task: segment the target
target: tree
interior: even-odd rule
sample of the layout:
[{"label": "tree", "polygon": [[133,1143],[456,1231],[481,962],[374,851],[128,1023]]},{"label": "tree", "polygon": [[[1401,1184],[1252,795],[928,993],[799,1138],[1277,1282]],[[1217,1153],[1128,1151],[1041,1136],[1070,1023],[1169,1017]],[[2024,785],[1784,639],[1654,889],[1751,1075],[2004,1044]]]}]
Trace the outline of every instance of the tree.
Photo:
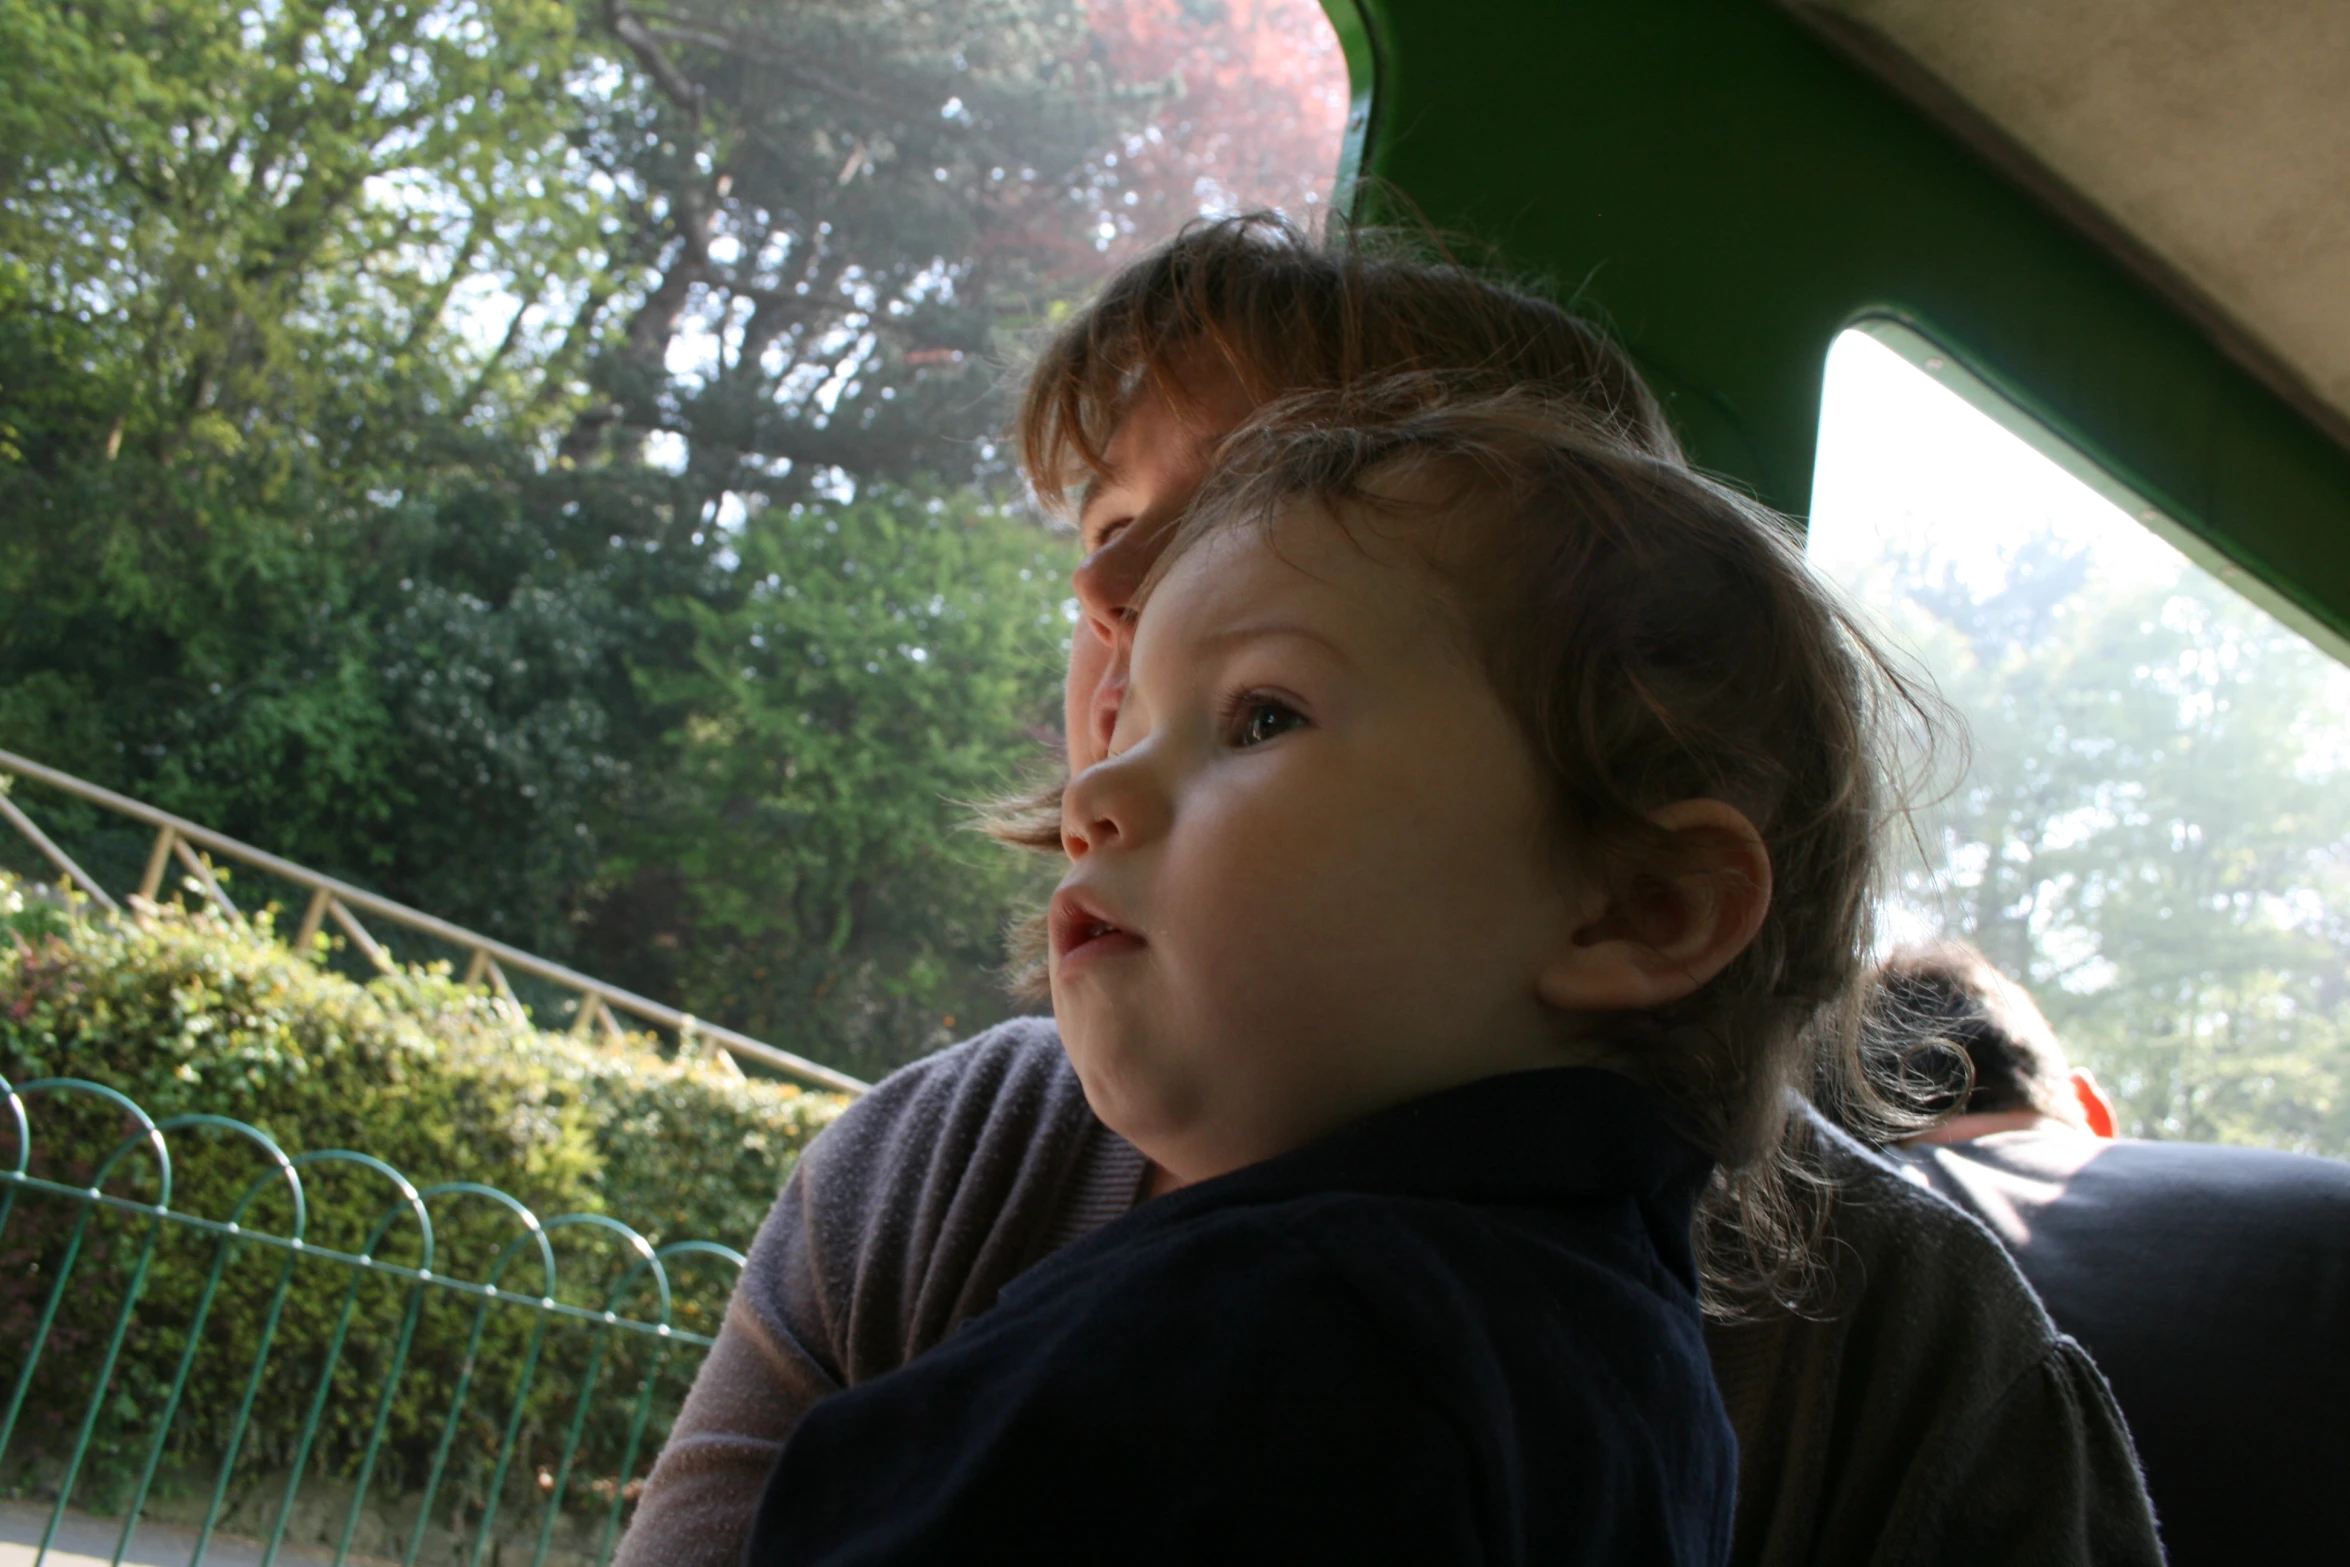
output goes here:
[{"label": "tree", "polygon": [[1083,281],[1049,274],[1058,236],[1090,222],[1072,175],[1147,90],[1115,85],[1086,60],[1086,15],[1072,0],[969,0],[948,7],[807,0],[786,7],[694,0],[643,13],[609,0],[600,21],[655,91],[603,126],[592,144],[603,170],[630,202],[635,224],[624,254],[651,277],[588,377],[597,395],[564,441],[566,455],[584,462],[615,438],[626,458],[648,434],[669,437],[713,506],[725,491],[798,499],[831,474],[885,477],[972,472],[1001,411],[988,392],[995,333],[1030,318]]},{"label": "tree", "polygon": [[[334,0],[246,10],[203,0],[10,0],[0,11],[0,89],[19,109],[0,169],[0,248],[22,268],[14,305],[78,335],[106,382],[99,427],[44,453],[54,469],[97,450],[109,461],[142,456],[166,472],[210,471],[261,491],[310,471],[368,470],[404,455],[419,406],[461,415],[497,356],[472,345],[447,308],[463,284],[546,275],[603,234],[611,205],[587,187],[569,132],[579,51],[570,13],[555,0]],[[175,497],[199,513],[218,482]],[[172,500],[176,486],[156,481],[150,503]]]},{"label": "tree", "polygon": [[1926,816],[1933,865],[1908,879],[1908,899],[2031,987],[2072,1052],[2114,1089],[2129,1131],[2144,1135],[2262,1143],[2350,1155],[2350,787],[2350,709],[2341,672],[2303,641],[2191,567],[2164,581],[2115,583],[2088,557],[2043,534],[2005,557],[1997,584],[1977,587],[1923,555],[1893,562],[1884,593],[1971,732],[1972,760],[1962,784]]},{"label": "tree", "polygon": [[[407,775],[400,694],[387,688],[377,636],[439,547],[424,499],[526,477],[527,420],[490,434],[472,423],[511,345],[478,343],[452,301],[482,280],[544,275],[603,234],[610,205],[579,185],[569,129],[580,56],[570,13],[550,0],[373,0],[241,10],[197,0],[8,3],[0,9],[0,97],[29,108],[0,168],[0,424],[15,432],[0,470],[0,568],[13,608],[0,632],[0,725],[12,744],[304,859],[375,882],[399,879],[407,826],[431,819],[433,777]],[[543,934],[546,924],[478,896],[451,910],[514,935]]]},{"label": "tree", "polygon": [[1278,208],[1309,224],[1324,216],[1344,139],[1351,87],[1337,40],[1320,8],[1286,0],[1135,0],[1099,9],[1094,24],[1110,66],[1121,79],[1164,79],[1173,89],[1148,120],[1094,158],[1087,172],[1100,193],[1102,220],[1092,237],[1106,255],[1122,259],[1168,235],[1199,213]]},{"label": "tree", "polygon": [[[1087,8],[1074,0],[658,0],[321,0],[242,10],[213,0],[0,0],[0,594],[0,744],[727,1022],[767,1020],[815,1055],[870,1053],[901,1003],[911,1049],[947,1017],[985,1021],[976,979],[1016,883],[952,831],[941,798],[992,793],[1049,732],[1052,653],[1034,635],[1044,583],[984,564],[1053,548],[1032,522],[1005,521],[1004,372],[1028,332],[1057,318],[1159,216],[1169,229],[1205,201],[1305,190],[1335,156],[1260,100],[1295,84],[1248,51],[1296,26],[1269,0]],[[750,693],[711,676],[737,616],[764,614],[765,576],[846,569],[783,519],[833,520],[895,570],[978,573],[949,600],[1019,633],[1037,669],[1008,685],[1008,644],[970,644],[972,685],[926,727],[865,723],[864,791],[799,791],[796,849],[769,834],[777,794],[693,740],[732,725],[775,740]],[[52,799],[31,803],[114,880],[135,876],[143,845]],[[922,703],[941,674],[888,662],[863,704]],[[885,805],[942,849],[910,870],[868,819]],[[1259,186],[1230,177],[1231,145],[1196,131],[1211,107],[1257,146]],[[738,971],[695,955],[753,935],[777,961]],[[863,622],[836,617],[844,649],[793,644],[862,667]],[[938,496],[962,534],[933,523],[907,495]],[[813,842],[840,857],[821,877],[808,867]]]},{"label": "tree", "polygon": [[757,510],[740,532],[742,601],[729,609],[683,599],[676,610],[694,630],[694,670],[649,677],[668,706],[691,715],[672,739],[679,759],[657,842],[662,874],[677,878],[694,941],[679,954],[679,988],[772,1040],[877,1074],[1001,1011],[999,931],[1009,909],[1043,891],[1036,869],[967,829],[971,808],[1043,762],[1040,723],[1055,703],[1066,559],[1029,525],[960,493],[928,496],[873,485],[854,504],[796,503]]}]

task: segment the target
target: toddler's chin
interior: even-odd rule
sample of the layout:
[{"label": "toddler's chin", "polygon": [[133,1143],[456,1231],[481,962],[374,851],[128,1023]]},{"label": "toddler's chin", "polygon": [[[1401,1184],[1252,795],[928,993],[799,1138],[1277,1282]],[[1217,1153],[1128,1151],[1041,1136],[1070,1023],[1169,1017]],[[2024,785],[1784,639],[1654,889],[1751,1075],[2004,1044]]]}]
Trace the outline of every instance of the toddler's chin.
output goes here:
[{"label": "toddler's chin", "polygon": [[1153,1055],[1148,1042],[1106,1026],[1099,1020],[1056,1008],[1063,1046],[1096,1119],[1159,1162],[1164,1162],[1153,1150],[1164,1145],[1181,1119],[1177,1102],[1181,1097],[1168,1077],[1164,1063]]},{"label": "toddler's chin", "polygon": [[1112,1116],[1123,1097],[1119,1086],[1130,1073],[1119,1068],[1118,1053],[1100,1020],[1086,1016],[1087,1008],[1070,1006],[1064,999],[1056,995],[1055,1018],[1063,1048],[1098,1119],[1125,1135]]}]

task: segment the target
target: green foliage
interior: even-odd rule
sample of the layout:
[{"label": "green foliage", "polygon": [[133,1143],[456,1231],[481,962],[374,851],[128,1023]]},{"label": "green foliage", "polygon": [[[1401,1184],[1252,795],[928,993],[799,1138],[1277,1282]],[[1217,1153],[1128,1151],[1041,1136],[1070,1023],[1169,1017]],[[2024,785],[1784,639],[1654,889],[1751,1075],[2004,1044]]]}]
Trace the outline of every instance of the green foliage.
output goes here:
[{"label": "green foliage", "polygon": [[648,84],[628,113],[614,113],[589,145],[617,186],[645,201],[637,245],[658,271],[588,378],[601,398],[564,438],[568,456],[635,455],[648,435],[685,438],[692,478],[709,501],[728,490],[785,501],[806,497],[829,470],[865,479],[1006,472],[991,443],[1004,413],[993,382],[1005,339],[1071,296],[1098,268],[1094,235],[1118,201],[1094,176],[1169,83],[1111,81],[1085,8],[1071,0],[806,0],[786,7],[686,0],[656,9],[609,8],[608,41]]},{"label": "green foliage", "polygon": [[1914,900],[2031,986],[2071,1051],[2114,1091],[2128,1133],[2264,1144],[2350,1157],[2350,708],[2341,671],[2304,642],[2199,572],[2152,584],[2117,585],[2094,572],[2090,559],[2043,536],[2008,558],[2002,584],[1982,592],[1920,558],[1894,563],[1892,586],[1905,626],[1972,732],[1973,761],[1965,781],[1932,817],[1933,876],[1911,883]]},{"label": "green foliage", "polygon": [[[451,858],[494,866],[491,844],[521,849],[537,868],[527,894],[491,875],[441,908],[499,934],[561,948],[570,901],[595,856],[580,794],[541,785],[595,774],[608,747],[631,739],[625,717],[568,711],[630,684],[610,614],[586,618],[594,671],[561,660],[526,694],[499,689],[455,727],[402,670],[415,642],[407,586],[429,581],[462,604],[437,618],[461,644],[453,681],[478,686],[509,671],[517,650],[496,620],[513,598],[596,586],[613,528],[583,562],[560,527],[532,526],[527,581],[506,550],[478,548],[476,530],[510,535],[515,512],[556,513],[564,498],[534,491],[533,443],[570,415],[559,394],[480,418],[530,344],[482,345],[458,294],[591,264],[622,219],[616,193],[591,186],[575,144],[579,55],[571,11],[547,0],[457,0],[243,10],[191,0],[58,7],[7,0],[1,26],[0,98],[41,107],[0,159],[0,422],[16,433],[0,463],[0,741],[302,859],[384,886]],[[440,828],[451,775],[498,799],[470,835]],[[536,777],[504,764],[513,749],[553,740]],[[517,838],[514,816],[563,812]]]},{"label": "green foliage", "polygon": [[[1024,770],[1055,721],[1045,539],[980,502],[1010,489],[1005,365],[1116,259],[1210,200],[1242,204],[1323,184],[1345,95],[1307,78],[1338,61],[1312,7],[1044,0],[666,0],[660,7],[558,0],[0,0],[0,745],[405,902],[868,1075],[997,1016],[995,933],[1022,894],[1020,873],[953,829],[954,801],[992,794]],[[102,814],[28,787],[17,798],[110,887],[134,884],[145,845]],[[1317,141],[1296,113],[1309,99],[1328,111]],[[39,869],[2,840],[0,866]]]},{"label": "green foliage", "polygon": [[23,261],[34,282],[29,307],[70,326],[97,349],[108,456],[140,454],[184,469],[228,458],[249,481],[376,465],[406,436],[417,400],[461,398],[480,361],[443,314],[452,284],[474,271],[533,277],[601,239],[613,206],[574,185],[572,74],[579,60],[572,13],[555,0],[340,0],[251,9],[198,0],[98,0],[70,6],[8,0],[0,11],[0,95],[17,106],[0,171],[0,252]]},{"label": "green foliage", "polygon": [[[19,1085],[42,1076],[86,1077],[123,1092],[158,1120],[198,1112],[249,1122],[290,1153],[348,1147],[382,1158],[421,1185],[462,1179],[504,1189],[539,1214],[609,1213],[657,1243],[693,1238],[747,1244],[802,1145],[838,1111],[840,1100],[634,1049],[601,1050],[529,1028],[441,972],[409,969],[360,986],[290,952],[262,926],[167,911],[139,921],[73,918],[64,936],[25,934],[20,897],[8,890],[17,932],[0,979],[0,1072]],[[378,1469],[389,1489],[413,1489],[427,1473],[461,1370],[470,1363],[476,1386],[448,1495],[479,1501],[526,1355],[534,1314],[510,1307],[488,1311],[474,1355],[475,1302],[439,1293],[425,1303]],[[215,1253],[211,1237],[172,1230],[156,1248],[145,1295],[98,1441],[100,1483],[119,1483],[143,1458]],[[225,1453],[285,1254],[248,1246],[228,1267],[166,1456],[199,1469]],[[244,1473],[282,1471],[295,1460],[310,1387],[350,1278],[339,1265],[307,1262],[296,1271],[239,1460]],[[284,1189],[252,1144],[228,1132],[189,1128],[170,1135],[172,1209],[284,1234],[292,1217]],[[311,1461],[324,1474],[348,1476],[359,1462],[406,1298],[391,1280],[360,1286],[349,1344]],[[112,1318],[112,1305],[69,1311],[42,1363],[25,1432],[7,1455],[11,1468],[62,1456]],[[331,1164],[305,1171],[309,1242],[357,1253],[391,1213],[379,1257],[420,1264],[417,1232],[382,1177]],[[62,1202],[23,1196],[0,1239],[0,1342],[21,1349],[62,1260],[72,1214]],[[436,1274],[486,1280],[510,1242],[523,1247],[502,1282],[532,1297],[544,1290],[534,1248],[510,1214],[483,1198],[432,1199]],[[90,1182],[127,1132],[121,1115],[95,1102],[50,1094],[31,1099],[33,1174]],[[523,1403],[525,1475],[557,1459],[589,1344],[578,1330],[549,1332],[539,1381]],[[586,1475],[613,1475],[626,1434],[627,1400],[650,1369],[651,1341],[622,1337],[605,1362],[608,1389],[587,1429]],[[633,1255],[591,1232],[559,1232],[557,1298],[598,1311]],[[143,1229],[118,1215],[98,1220],[75,1280],[77,1302],[117,1301],[137,1261]],[[683,1267],[672,1321],[712,1334],[732,1280],[723,1269]],[[162,1192],[154,1157],[134,1146],[107,1173],[107,1191],[154,1201]],[[691,1363],[668,1366],[656,1419],[671,1410]],[[643,1289],[616,1302],[634,1316],[657,1310]]]},{"label": "green foliage", "polygon": [[1055,699],[1064,561],[1034,529],[962,495],[929,498],[875,487],[854,504],[763,507],[737,536],[744,596],[730,608],[684,599],[675,608],[693,631],[695,672],[658,681],[662,705],[693,715],[676,735],[678,796],[666,813],[668,863],[684,881],[699,939],[684,965],[685,985],[765,1037],[875,1075],[997,1013],[998,932],[1006,910],[1037,890],[1034,870],[964,828],[969,803],[1001,791],[1039,753],[1033,728]]},{"label": "green foliage", "polygon": [[28,942],[66,934],[71,928],[71,923],[63,908],[54,903],[26,897],[22,887],[12,879],[0,874],[0,931]]},{"label": "green foliage", "polygon": [[[1095,177],[1137,112],[1166,90],[1106,78],[1083,10],[1065,0],[577,10],[549,0],[339,0],[250,11],[208,0],[0,0],[0,599],[0,744],[718,1020],[778,1032],[808,1054],[874,1072],[927,1048],[948,1015],[976,1027],[1004,1010],[983,982],[1013,881],[946,830],[946,804],[1000,788],[1052,720],[1039,581],[984,567],[953,528],[873,528],[856,486],[1002,475],[996,366],[1023,325],[1068,298],[1098,259],[1090,237],[1117,193]],[[742,722],[724,620],[764,590],[741,564],[736,517],[836,507],[885,565],[926,584],[973,562],[956,613],[1005,623],[946,703],[937,674],[892,658],[859,701],[930,703],[923,724],[862,724],[858,787],[795,794],[792,863],[759,906],[767,843],[730,847],[728,803],[759,791],[713,775],[690,737]],[[94,811],[28,788],[18,798],[116,889],[136,877],[138,838]],[[863,667],[866,633],[848,616],[797,637],[817,669]],[[896,811],[947,852],[909,877],[906,836],[877,831],[874,810]],[[992,517],[993,559],[1042,553],[1041,533]],[[687,886],[686,860],[736,873],[705,890]],[[687,843],[676,811],[716,837]],[[897,490],[870,503],[913,517]]]}]

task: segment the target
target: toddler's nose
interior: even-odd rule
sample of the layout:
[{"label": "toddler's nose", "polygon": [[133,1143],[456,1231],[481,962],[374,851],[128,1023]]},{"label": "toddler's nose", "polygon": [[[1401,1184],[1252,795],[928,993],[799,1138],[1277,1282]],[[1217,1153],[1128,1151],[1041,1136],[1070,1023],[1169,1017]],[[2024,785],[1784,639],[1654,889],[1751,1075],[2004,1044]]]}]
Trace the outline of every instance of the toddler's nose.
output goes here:
[{"label": "toddler's nose", "polygon": [[1104,848],[1134,848],[1165,831],[1167,808],[1161,791],[1156,787],[1143,758],[1132,748],[1081,772],[1064,790],[1062,838],[1065,851],[1073,861]]}]

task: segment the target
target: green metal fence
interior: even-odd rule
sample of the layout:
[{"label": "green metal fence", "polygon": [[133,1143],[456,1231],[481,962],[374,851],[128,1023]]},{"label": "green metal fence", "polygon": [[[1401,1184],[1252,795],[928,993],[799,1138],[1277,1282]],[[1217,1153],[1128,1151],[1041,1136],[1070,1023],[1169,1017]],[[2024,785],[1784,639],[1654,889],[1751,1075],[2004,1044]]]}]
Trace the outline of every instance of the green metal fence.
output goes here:
[{"label": "green metal fence", "polygon": [[717,1322],[742,1256],[701,1240],[655,1245],[614,1218],[586,1213],[545,1220],[494,1187],[462,1182],[420,1187],[383,1161],[344,1149],[290,1154],[254,1125],[201,1113],[155,1121],[125,1095],[87,1079],[0,1081],[0,1387],[0,1487],[53,1498],[35,1567],[75,1509],[121,1517],[114,1560],[131,1555],[142,1520],[173,1512],[196,1529],[191,1564],[229,1527],[262,1539],[264,1567],[299,1537],[335,1558],[496,1567],[608,1561],[627,1506]]}]

